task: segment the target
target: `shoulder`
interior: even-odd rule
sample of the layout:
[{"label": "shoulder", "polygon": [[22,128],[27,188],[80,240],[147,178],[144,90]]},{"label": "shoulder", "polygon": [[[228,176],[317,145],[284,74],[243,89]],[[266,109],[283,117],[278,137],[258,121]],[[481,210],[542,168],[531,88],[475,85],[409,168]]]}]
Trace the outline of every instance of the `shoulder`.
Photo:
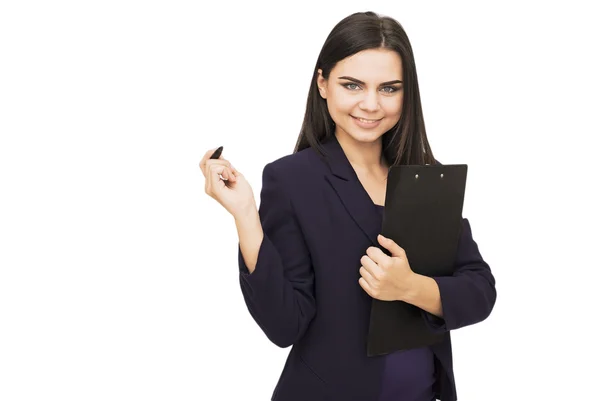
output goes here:
[{"label": "shoulder", "polygon": [[307,148],[295,153],[283,156],[266,164],[264,168],[263,174],[268,175],[273,175],[277,177],[286,177],[288,180],[292,178],[298,180],[300,180],[318,175],[322,175],[325,165],[316,152],[312,148]]},{"label": "shoulder", "polygon": [[326,182],[324,178],[327,166],[313,149],[308,148],[301,151],[281,157],[266,164],[263,170],[262,179],[262,191],[272,194],[276,197],[281,197],[289,199],[293,203],[299,199],[305,201],[315,195]]}]

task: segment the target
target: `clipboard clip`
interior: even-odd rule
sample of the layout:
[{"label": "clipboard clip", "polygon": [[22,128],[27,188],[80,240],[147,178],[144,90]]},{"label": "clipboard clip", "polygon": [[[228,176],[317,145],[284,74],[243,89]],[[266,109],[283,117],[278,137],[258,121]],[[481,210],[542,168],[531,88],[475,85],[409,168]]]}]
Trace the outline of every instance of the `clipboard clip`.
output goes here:
[{"label": "clipboard clip", "polygon": [[[444,178],[444,174],[442,172],[440,175],[441,180],[442,179]],[[417,174],[415,174],[415,179],[418,179],[419,177],[419,175]]]}]

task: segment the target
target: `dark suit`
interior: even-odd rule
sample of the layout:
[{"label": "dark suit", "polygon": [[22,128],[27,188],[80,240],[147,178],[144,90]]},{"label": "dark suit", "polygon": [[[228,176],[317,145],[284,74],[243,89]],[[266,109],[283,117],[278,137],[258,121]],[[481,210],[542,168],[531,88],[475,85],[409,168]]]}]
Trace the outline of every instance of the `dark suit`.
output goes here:
[{"label": "dark suit", "polygon": [[[376,238],[381,228],[376,207],[361,184],[336,138],[324,144],[328,156],[322,160],[313,149],[306,149],[268,164],[264,169],[259,212],[265,236],[260,248],[255,271],[250,275],[239,252],[241,290],[251,315],[271,341],[282,348],[293,345],[271,400],[292,401],[378,401],[384,357],[367,357],[366,344],[372,298],[358,284],[361,257],[369,246],[379,246]],[[436,396],[444,401],[456,400],[456,394],[453,370],[450,331],[482,321],[490,314],[496,299],[495,280],[487,263],[483,260],[473,239],[468,220],[463,219],[463,231],[456,260],[456,273],[451,277],[433,277],[439,286],[444,314],[443,320],[423,311],[423,315],[431,329],[445,332],[445,341],[432,347],[436,360]]]}]

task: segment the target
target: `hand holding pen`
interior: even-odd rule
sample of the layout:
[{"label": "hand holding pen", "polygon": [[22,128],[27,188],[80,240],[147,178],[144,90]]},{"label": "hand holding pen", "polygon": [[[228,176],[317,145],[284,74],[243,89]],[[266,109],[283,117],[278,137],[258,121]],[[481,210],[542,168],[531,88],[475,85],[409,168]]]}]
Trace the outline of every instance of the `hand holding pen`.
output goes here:
[{"label": "hand holding pen", "polygon": [[242,174],[236,169],[231,164],[228,160],[224,159],[222,155],[223,147],[207,151],[200,163],[200,168],[205,178],[205,192],[220,203],[229,212],[235,217],[239,216],[250,211],[256,210],[256,205],[252,189]]}]

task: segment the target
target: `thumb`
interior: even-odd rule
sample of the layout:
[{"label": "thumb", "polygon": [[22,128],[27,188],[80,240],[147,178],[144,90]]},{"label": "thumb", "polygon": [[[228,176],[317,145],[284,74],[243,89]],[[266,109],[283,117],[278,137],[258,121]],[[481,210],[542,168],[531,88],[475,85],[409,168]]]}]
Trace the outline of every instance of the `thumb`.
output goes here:
[{"label": "thumb", "polygon": [[380,234],[379,236],[378,234],[378,239],[379,243],[389,251],[390,251],[391,255],[397,257],[403,257],[405,256],[405,252],[403,248],[402,248],[391,239],[387,238]]}]

